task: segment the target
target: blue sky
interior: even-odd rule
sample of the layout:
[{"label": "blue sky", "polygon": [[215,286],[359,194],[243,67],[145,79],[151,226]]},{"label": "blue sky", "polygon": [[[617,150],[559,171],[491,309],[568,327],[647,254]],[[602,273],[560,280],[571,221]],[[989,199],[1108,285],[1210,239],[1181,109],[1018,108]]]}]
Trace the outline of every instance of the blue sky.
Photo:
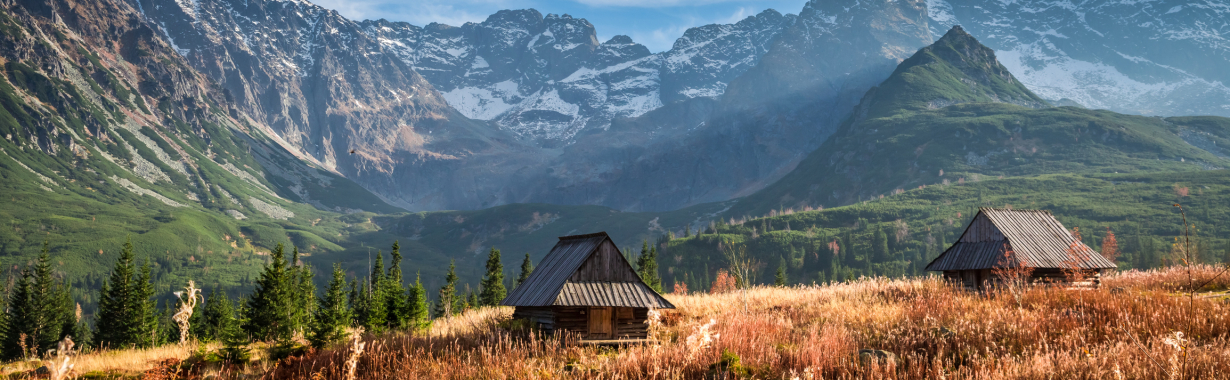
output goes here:
[{"label": "blue sky", "polygon": [[386,18],[395,21],[403,21],[420,26],[435,22],[457,26],[467,22],[480,22],[498,10],[533,8],[543,13],[569,14],[574,17],[588,19],[595,27],[601,42],[615,35],[624,34],[645,45],[653,52],[668,50],[674,42],[687,28],[714,23],[732,23],[770,8],[780,12],[798,14],[807,0],[547,0],[312,0],[316,4],[336,10],[343,15],[354,20]]}]

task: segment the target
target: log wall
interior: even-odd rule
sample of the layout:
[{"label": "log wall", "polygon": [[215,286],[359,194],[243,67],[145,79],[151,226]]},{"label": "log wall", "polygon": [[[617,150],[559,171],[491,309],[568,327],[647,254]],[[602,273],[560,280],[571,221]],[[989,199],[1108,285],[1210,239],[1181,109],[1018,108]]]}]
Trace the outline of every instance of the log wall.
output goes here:
[{"label": "log wall", "polygon": [[[583,337],[588,336],[588,307],[516,307],[512,318],[521,318],[531,320],[548,333],[556,331],[569,331],[578,333]],[[614,308],[612,315],[613,320],[613,339],[642,339],[648,337],[648,308]]]}]

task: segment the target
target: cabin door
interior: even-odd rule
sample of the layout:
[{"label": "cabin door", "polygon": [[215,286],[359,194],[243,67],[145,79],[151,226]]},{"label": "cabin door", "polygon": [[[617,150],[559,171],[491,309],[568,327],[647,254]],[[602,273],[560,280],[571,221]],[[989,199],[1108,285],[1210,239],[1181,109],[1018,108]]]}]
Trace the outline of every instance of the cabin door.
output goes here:
[{"label": "cabin door", "polygon": [[611,307],[591,307],[588,311],[588,338],[593,339],[611,339],[613,335],[613,315]]}]

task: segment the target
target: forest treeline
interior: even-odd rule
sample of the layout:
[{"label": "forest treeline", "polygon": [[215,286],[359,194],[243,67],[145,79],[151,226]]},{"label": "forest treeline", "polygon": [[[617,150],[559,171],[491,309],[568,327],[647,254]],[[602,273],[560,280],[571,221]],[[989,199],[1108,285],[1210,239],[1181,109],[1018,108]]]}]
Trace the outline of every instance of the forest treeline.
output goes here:
[{"label": "forest treeline", "polygon": [[[333,264],[330,280],[322,291],[317,290],[314,267],[300,260],[298,247],[292,247],[289,259],[282,244],[273,249],[251,293],[232,301],[226,289],[210,289],[205,295],[191,283],[175,295],[177,301],[164,303],[160,308],[151,280],[151,262],[138,265],[130,238],[110,273],[97,292],[97,312],[92,316],[82,314],[82,305],[73,300],[71,283],[53,270],[47,242],[36,261],[21,270],[4,298],[4,313],[0,314],[0,359],[9,360],[41,357],[67,337],[79,346],[93,349],[146,348],[175,342],[221,343],[220,348],[207,354],[218,360],[247,360],[249,343],[270,342],[274,358],[307,350],[302,340],[314,347],[324,347],[342,340],[354,329],[375,334],[392,331],[418,332],[430,328],[433,319],[458,314],[472,308],[498,305],[511,289],[523,283],[534,269],[529,253],[524,257],[516,277],[506,278],[500,250],[491,247],[479,292],[459,290],[455,264],[450,266],[442,287],[432,297],[417,274],[412,282],[402,273],[400,244],[393,242],[387,268],[382,253],[377,254],[368,276],[348,278],[340,264]],[[661,291],[654,255],[645,250],[636,261],[647,283]]]}]

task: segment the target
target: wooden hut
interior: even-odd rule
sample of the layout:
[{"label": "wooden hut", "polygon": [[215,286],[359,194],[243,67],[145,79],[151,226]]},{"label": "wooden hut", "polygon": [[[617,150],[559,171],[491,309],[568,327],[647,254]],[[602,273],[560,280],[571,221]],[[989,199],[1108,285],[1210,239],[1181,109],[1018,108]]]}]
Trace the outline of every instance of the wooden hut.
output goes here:
[{"label": "wooden hut", "polygon": [[515,307],[513,317],[531,320],[547,331],[568,331],[577,333],[585,340],[630,340],[647,338],[647,319],[649,309],[675,308],[672,304],[644,283],[607,234],[600,233],[560,237],[556,245],[532,272],[528,278],[502,301],[502,305]]},{"label": "wooden hut", "polygon": [[988,283],[997,283],[1004,280],[997,272],[1002,273],[1011,268],[1030,268],[1029,282],[1061,283],[1068,281],[1069,274],[1077,274],[1091,281],[1076,285],[1096,285],[1101,271],[1116,268],[1115,264],[1075,238],[1049,211],[981,208],[958,240],[925,268],[929,271],[942,271],[945,278],[963,283],[967,288],[980,289]]}]

